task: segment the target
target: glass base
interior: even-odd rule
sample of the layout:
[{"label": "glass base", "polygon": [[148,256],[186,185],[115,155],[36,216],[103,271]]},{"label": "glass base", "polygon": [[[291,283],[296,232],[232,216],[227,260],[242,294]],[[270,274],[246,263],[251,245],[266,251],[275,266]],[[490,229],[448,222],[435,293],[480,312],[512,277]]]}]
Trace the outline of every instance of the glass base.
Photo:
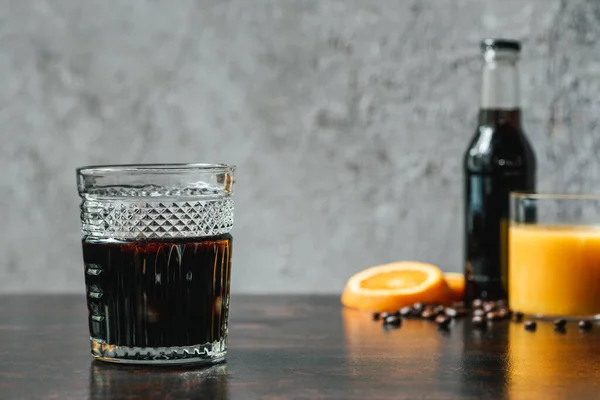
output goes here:
[{"label": "glass base", "polygon": [[91,344],[91,353],[93,357],[101,361],[124,364],[170,365],[209,364],[215,364],[224,361],[227,350],[227,343],[226,339],[210,343],[188,346],[159,347],[151,348],[119,346],[105,343],[99,339],[90,338]]}]

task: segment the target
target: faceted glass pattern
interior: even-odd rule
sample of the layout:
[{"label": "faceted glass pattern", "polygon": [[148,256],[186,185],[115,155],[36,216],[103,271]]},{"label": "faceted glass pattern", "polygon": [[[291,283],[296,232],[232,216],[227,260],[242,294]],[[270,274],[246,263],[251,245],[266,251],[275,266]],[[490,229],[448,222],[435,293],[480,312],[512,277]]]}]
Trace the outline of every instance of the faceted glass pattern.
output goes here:
[{"label": "faceted glass pattern", "polygon": [[101,200],[87,195],[81,206],[81,225],[83,234],[90,237],[124,239],[179,238],[212,236],[231,232],[233,224],[234,203],[232,199],[228,197],[207,200],[193,201],[151,201],[152,197],[141,197],[130,200]]}]

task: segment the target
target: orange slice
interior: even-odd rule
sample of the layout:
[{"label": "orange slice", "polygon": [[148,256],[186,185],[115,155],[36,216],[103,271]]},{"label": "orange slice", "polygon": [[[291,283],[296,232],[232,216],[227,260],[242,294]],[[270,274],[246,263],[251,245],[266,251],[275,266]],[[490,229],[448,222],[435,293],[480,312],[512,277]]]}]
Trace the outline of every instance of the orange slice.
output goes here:
[{"label": "orange slice", "polygon": [[465,279],[464,274],[460,273],[455,273],[452,272],[448,273],[444,273],[443,276],[451,293],[452,301],[462,301],[464,297],[465,291]]},{"label": "orange slice", "polygon": [[431,303],[442,301],[449,291],[440,269],[432,264],[410,261],[396,262],[372,267],[353,275],[348,281],[342,294],[341,301],[344,306],[358,309],[376,311],[395,311],[402,307],[418,302]]}]

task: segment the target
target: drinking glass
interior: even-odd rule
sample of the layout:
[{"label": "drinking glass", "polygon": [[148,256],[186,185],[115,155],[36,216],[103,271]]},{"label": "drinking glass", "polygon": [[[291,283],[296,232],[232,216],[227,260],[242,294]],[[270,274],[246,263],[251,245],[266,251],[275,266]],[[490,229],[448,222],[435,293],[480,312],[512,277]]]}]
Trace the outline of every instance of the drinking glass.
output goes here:
[{"label": "drinking glass", "polygon": [[122,363],[159,364],[215,363],[224,359],[227,349],[232,244],[234,167],[220,164],[158,164],[143,165],[90,166],[77,169],[81,217],[82,243],[92,356],[101,360]]},{"label": "drinking glass", "polygon": [[596,318],[600,313],[600,195],[574,195],[510,193],[510,217],[508,255],[508,292],[510,309],[536,317]]}]

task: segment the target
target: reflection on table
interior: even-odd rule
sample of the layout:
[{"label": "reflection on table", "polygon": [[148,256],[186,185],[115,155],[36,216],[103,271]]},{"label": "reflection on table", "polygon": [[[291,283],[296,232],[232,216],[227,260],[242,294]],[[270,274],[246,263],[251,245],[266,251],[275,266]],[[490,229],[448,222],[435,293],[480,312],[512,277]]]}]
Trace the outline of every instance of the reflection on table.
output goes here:
[{"label": "reflection on table", "polygon": [[206,367],[145,367],[111,364],[99,361],[93,361],[90,367],[89,390],[91,399],[110,399],[131,396],[137,398],[151,399],[182,398],[229,400],[227,364],[222,364]]}]

